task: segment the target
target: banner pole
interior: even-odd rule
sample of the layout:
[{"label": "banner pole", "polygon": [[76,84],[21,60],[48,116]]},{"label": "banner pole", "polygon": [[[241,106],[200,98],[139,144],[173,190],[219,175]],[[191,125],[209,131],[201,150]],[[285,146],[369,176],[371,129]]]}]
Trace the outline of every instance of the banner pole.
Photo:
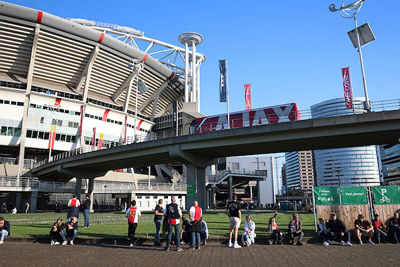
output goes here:
[{"label": "banner pole", "polygon": [[314,185],[312,188],[313,207],[314,221],[315,232],[317,232],[317,225],[316,210],[315,198],[314,191]]}]

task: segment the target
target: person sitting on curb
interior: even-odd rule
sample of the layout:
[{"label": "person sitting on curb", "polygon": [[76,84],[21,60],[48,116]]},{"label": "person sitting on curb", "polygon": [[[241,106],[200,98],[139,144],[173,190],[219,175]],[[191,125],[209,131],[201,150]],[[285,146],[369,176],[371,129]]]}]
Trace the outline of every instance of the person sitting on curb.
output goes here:
[{"label": "person sitting on curb", "polygon": [[11,235],[10,228],[10,223],[2,217],[0,217],[0,245],[4,243],[4,238]]},{"label": "person sitting on curb", "polygon": [[76,217],[71,217],[71,221],[66,224],[66,237],[69,238],[70,238],[70,245],[74,245],[74,243],[73,243],[77,233],[78,228],[78,224],[77,219]]},{"label": "person sitting on curb", "polygon": [[356,219],[354,223],[355,230],[355,234],[357,238],[360,245],[362,245],[363,244],[362,239],[362,237],[366,236],[368,239],[367,244],[374,244],[371,240],[374,234],[373,226],[368,222],[369,221],[364,220],[364,215],[360,214],[359,213],[357,221]]},{"label": "person sitting on curb", "polygon": [[382,243],[381,242],[381,241],[386,242],[388,232],[385,227],[380,218],[379,214],[375,214],[374,219],[372,222],[373,227],[374,231],[374,236],[375,234],[378,244]]},{"label": "person sitting on curb", "polygon": [[279,212],[275,212],[274,216],[269,219],[268,228],[272,238],[273,238],[273,242],[274,246],[275,244],[282,245],[283,235],[284,234],[280,231],[276,222],[276,217],[278,213]]},{"label": "person sitting on curb", "polygon": [[337,218],[336,214],[332,213],[334,214],[330,214],[330,219],[326,225],[331,237],[336,241],[340,243],[341,245],[352,246],[350,242],[350,232],[347,231],[346,227],[343,222],[339,219]]},{"label": "person sitting on curb", "polygon": [[67,243],[67,242],[64,231],[65,225],[62,221],[62,218],[58,218],[54,224],[53,225],[50,232],[51,244],[51,246],[55,245],[59,245],[62,240],[62,245],[66,245]]},{"label": "person sitting on curb", "polygon": [[395,212],[393,217],[389,220],[389,234],[392,238],[393,242],[397,244],[399,242],[400,234],[400,222],[399,213],[397,212]]},{"label": "person sitting on curb", "polygon": [[206,240],[207,240],[209,235],[208,230],[207,224],[206,221],[205,221],[201,218],[202,223],[201,230],[201,234],[200,232],[201,238],[203,241],[203,246],[206,246]]},{"label": "person sitting on curb", "polygon": [[250,215],[248,215],[247,217],[246,215],[246,220],[243,234],[242,235],[242,244],[246,245],[248,247],[252,244],[256,243],[255,242],[256,233],[255,232],[256,225],[255,224],[251,219],[252,219]]},{"label": "person sitting on curb", "polygon": [[295,213],[292,215],[293,219],[289,222],[288,229],[289,227],[290,244],[294,245],[294,237],[297,237],[298,235],[298,240],[296,244],[299,246],[303,246],[302,239],[304,235],[304,234],[302,231],[302,226],[301,222],[297,213]]},{"label": "person sitting on curb", "polygon": [[329,237],[329,232],[327,228],[326,222],[324,218],[319,218],[318,231],[318,235],[321,239],[324,246],[327,246],[332,244],[330,240],[328,239]]}]

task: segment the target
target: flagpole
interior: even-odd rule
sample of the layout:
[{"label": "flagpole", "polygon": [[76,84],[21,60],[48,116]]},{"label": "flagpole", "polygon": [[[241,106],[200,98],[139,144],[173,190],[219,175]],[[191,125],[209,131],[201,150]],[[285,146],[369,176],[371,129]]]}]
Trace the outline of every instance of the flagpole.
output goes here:
[{"label": "flagpole", "polygon": [[230,121],[229,104],[229,95],[228,78],[228,68],[227,59],[225,59],[226,63],[225,65],[226,67],[226,82],[227,104],[227,111],[228,125],[228,129],[230,129]]}]

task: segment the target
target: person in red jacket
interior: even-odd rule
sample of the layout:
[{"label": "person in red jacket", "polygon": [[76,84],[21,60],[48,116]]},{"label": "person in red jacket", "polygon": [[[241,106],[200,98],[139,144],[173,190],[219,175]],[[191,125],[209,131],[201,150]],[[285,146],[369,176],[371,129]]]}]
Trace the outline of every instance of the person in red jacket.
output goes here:
[{"label": "person in red jacket", "polygon": [[142,217],[141,216],[141,212],[140,209],[136,207],[136,201],[134,200],[131,201],[131,206],[126,212],[126,216],[128,219],[128,233],[130,240],[130,246],[132,247],[134,244],[134,239],[135,233],[138,223],[138,218]]}]

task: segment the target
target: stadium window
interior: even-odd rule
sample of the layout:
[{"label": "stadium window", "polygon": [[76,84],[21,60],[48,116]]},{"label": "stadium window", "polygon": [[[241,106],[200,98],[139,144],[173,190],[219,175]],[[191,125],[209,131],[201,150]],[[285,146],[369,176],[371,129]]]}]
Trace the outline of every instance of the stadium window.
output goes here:
[{"label": "stadium window", "polygon": [[18,107],[19,106],[23,106],[25,104],[22,102],[17,102]]},{"label": "stadium window", "polygon": [[2,126],[1,129],[1,134],[2,136],[6,136],[7,134],[7,127],[6,126]]},{"label": "stadium window", "polygon": [[49,139],[49,134],[50,133],[46,132],[44,134],[44,139],[47,140]]},{"label": "stadium window", "polygon": [[4,104],[10,104],[10,101],[8,100],[4,100]]},{"label": "stadium window", "polygon": [[11,105],[16,105],[16,101],[11,101]]},{"label": "stadium window", "polygon": [[38,134],[38,131],[32,131],[32,138],[37,138]]},{"label": "stadium window", "polygon": [[66,142],[71,142],[71,140],[72,136],[68,135],[66,137]]},{"label": "stadium window", "polygon": [[157,199],[157,196],[153,196],[153,199]]},{"label": "stadium window", "polygon": [[145,196],[146,199],[150,199],[150,196]]},{"label": "stadium window", "polygon": [[98,116],[94,116],[95,119],[99,120],[99,117]]},{"label": "stadium window", "polygon": [[40,119],[40,123],[43,124],[44,122],[44,117],[41,117]]},{"label": "stadium window", "polygon": [[3,104],[4,100],[0,99],[0,104]]},{"label": "stadium window", "polygon": [[55,139],[57,141],[59,141],[61,136],[60,134],[56,134]]},{"label": "stadium window", "polygon": [[66,135],[65,134],[61,134],[60,140],[65,142],[66,140]]},{"label": "stadium window", "polygon": [[94,118],[94,115],[91,115],[88,117],[93,118]]},{"label": "stadium window", "polygon": [[142,199],[142,196],[136,196],[137,199]]},{"label": "stadium window", "polygon": [[168,196],[164,196],[164,199],[168,199]]},{"label": "stadium window", "polygon": [[32,131],[31,130],[27,130],[26,137],[29,138],[32,136]]},{"label": "stadium window", "polygon": [[38,137],[39,139],[43,139],[44,137],[44,132],[39,132]]},{"label": "stadium window", "polygon": [[14,135],[12,136],[20,136],[21,134],[21,128],[14,128]]}]

